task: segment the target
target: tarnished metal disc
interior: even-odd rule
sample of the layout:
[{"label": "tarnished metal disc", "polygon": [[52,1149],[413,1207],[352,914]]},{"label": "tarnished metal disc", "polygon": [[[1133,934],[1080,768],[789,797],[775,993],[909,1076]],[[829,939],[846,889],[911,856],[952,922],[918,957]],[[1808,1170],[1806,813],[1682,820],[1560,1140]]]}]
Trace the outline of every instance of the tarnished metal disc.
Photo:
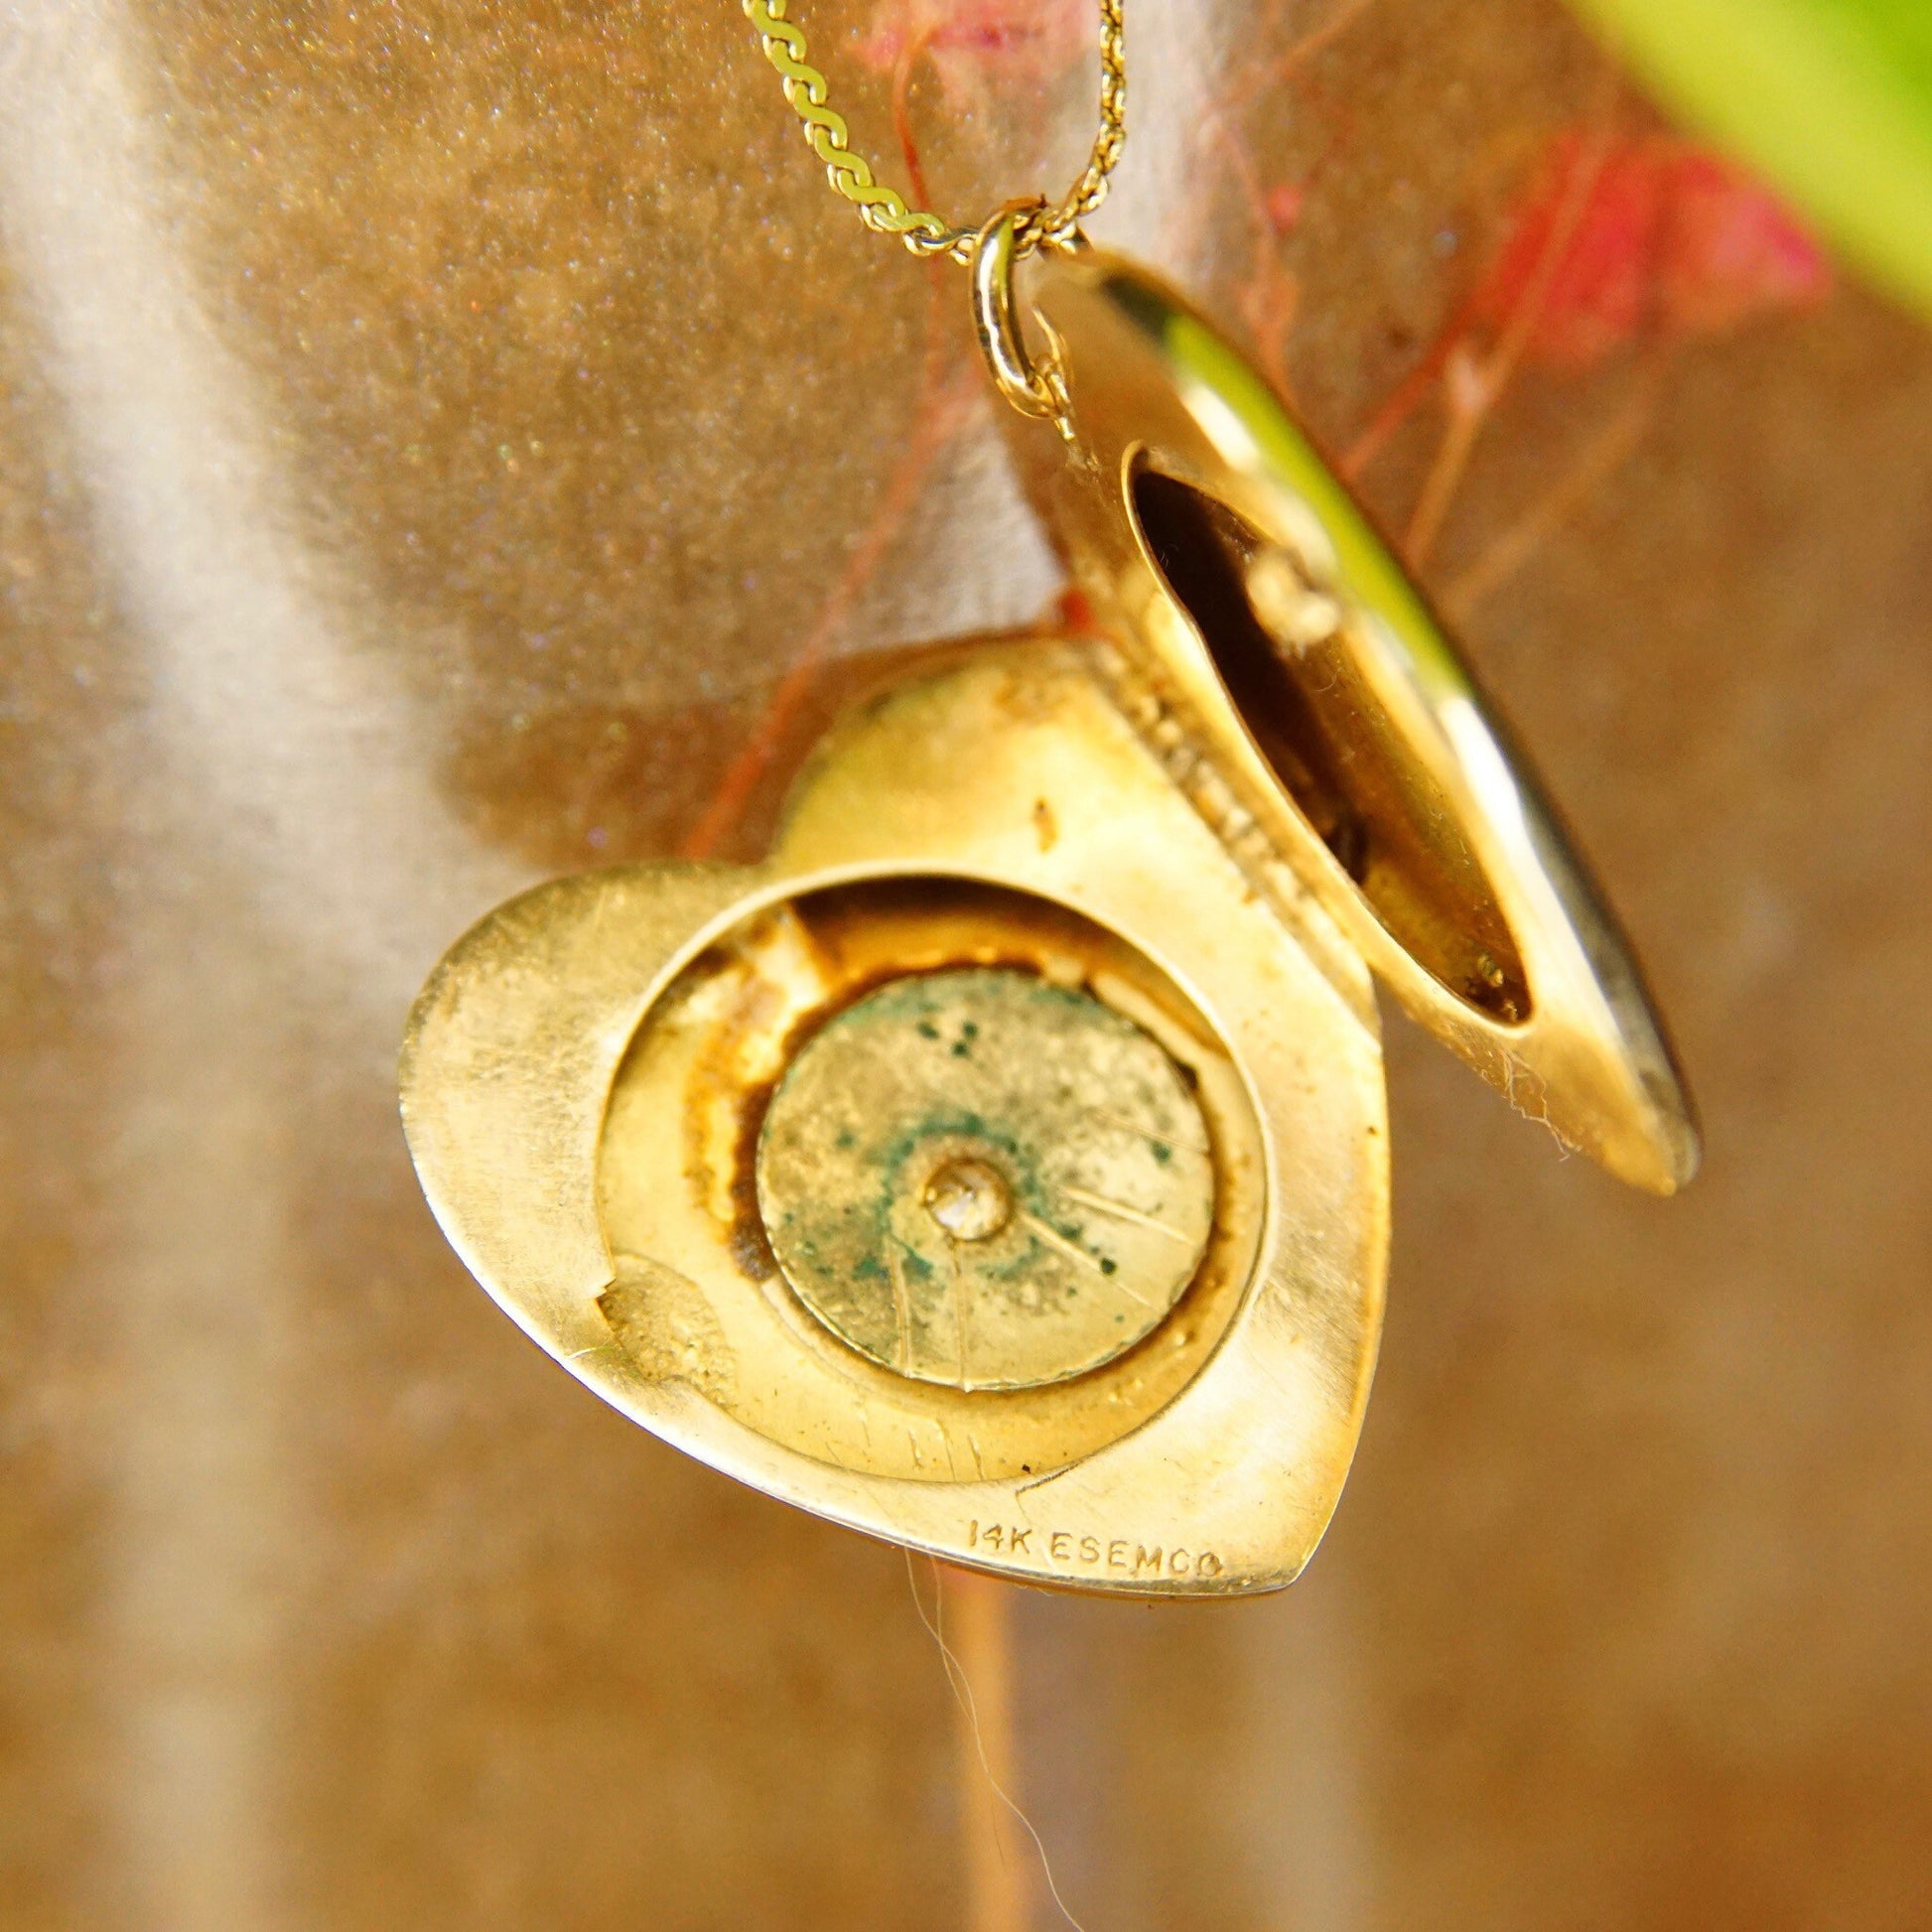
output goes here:
[{"label": "tarnished metal disc", "polygon": [[1216,1191],[1207,1129],[1179,1068],[1154,1037],[1095,998],[1022,970],[989,966],[896,979],[843,1011],[805,1042],[775,1091],[761,1131],[756,1170],[759,1206],[774,1253],[794,1291],[824,1325],[869,1358],[909,1377],[965,1389],[1022,1388],[1056,1382],[1100,1366],[1146,1336],[1171,1311],[1197,1270],[1211,1229]]}]

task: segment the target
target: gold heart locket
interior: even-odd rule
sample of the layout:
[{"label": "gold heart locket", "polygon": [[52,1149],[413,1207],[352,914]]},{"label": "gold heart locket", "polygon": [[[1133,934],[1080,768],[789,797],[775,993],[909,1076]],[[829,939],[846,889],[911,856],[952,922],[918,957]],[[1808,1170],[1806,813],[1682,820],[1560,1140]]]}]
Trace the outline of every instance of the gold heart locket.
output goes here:
[{"label": "gold heart locket", "polygon": [[1040,252],[1022,332],[1012,285],[1015,209],[979,235],[973,262],[983,340],[998,383],[1035,422],[1029,463],[1092,623],[952,650],[846,715],[813,754],[763,864],[626,866],[546,884],[491,913],[439,964],[410,1018],[401,1081],[407,1138],[430,1204],[466,1265],[525,1331],[603,1398],[676,1447],[775,1496],[897,1544],[1033,1583],[1147,1595],[1252,1593],[1292,1582],[1330,1520],[1358,1438],[1381,1326],[1389,1216],[1387,1109],[1372,978],[1525,1110],[1629,1182],[1670,1193],[1697,1164],[1691,1113],[1627,951],[1454,648],[1339,481],[1237,352],[1154,275],[1092,247]]}]

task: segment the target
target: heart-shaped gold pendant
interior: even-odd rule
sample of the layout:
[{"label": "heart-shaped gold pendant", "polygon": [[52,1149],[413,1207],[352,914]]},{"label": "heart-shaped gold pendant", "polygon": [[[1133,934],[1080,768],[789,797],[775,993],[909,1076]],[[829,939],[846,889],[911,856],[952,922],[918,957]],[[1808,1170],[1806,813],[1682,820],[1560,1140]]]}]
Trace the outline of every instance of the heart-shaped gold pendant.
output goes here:
[{"label": "heart-shaped gold pendant", "polygon": [[1381,1054],[1366,969],[1320,907],[1272,904],[1096,680],[1087,648],[1036,637],[990,646],[857,710],[814,755],[773,852],[760,867],[638,866],[558,881],[499,908],[452,949],[415,1007],[403,1058],[403,1106],[412,1155],[440,1224],[479,1280],[531,1336],[600,1395],[676,1446],[772,1494],[892,1541],[1030,1581],[1154,1595],[1268,1589],[1295,1578],[1329,1521],[1357,1439],[1379,1332],[1387,1240],[1387,1158]]},{"label": "heart-shaped gold pendant", "polygon": [[1329,1520],[1356,1440],[1379,1328],[1387,1238],[1387,1146],[1371,973],[1512,1099],[1630,1182],[1669,1193],[1695,1171],[1696,1125],[1632,960],[1506,736],[1422,597],[1284,407],[1201,318],[1145,270],[1081,246],[1039,270],[1032,313],[1046,355],[1030,348],[1011,285],[1020,210],[1006,210],[974,251],[975,314],[992,372],[1052,458],[1048,515],[1094,614],[1093,637],[991,644],[853,713],[822,746],[761,868],[641,867],[558,882],[494,913],[446,958],[415,1010],[404,1059],[404,1114],[420,1175],[446,1232],[492,1295],[576,1375],[664,1438],[766,1491],[900,1543],[1036,1582],[1165,1594],[1261,1590],[1292,1581]]}]

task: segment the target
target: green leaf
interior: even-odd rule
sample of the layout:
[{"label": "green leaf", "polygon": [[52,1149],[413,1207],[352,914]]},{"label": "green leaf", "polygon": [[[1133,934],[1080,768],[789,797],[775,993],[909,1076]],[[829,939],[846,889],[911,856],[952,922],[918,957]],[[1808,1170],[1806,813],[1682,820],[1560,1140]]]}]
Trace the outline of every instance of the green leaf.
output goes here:
[{"label": "green leaf", "polygon": [[1923,312],[1932,313],[1932,0],[1576,0],[1637,72],[1650,80],[1664,100],[1749,160],[1851,257]]}]

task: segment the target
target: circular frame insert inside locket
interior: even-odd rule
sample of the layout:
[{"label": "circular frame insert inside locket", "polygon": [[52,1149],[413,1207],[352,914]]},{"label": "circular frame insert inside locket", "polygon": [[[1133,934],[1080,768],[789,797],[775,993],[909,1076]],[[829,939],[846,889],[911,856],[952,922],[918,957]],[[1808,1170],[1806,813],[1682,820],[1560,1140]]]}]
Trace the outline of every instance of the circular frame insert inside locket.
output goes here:
[{"label": "circular frame insert inside locket", "polygon": [[974,966],[895,978],[837,1013],[800,1046],[773,1095],[760,1131],[756,1179],[764,1229],[786,1279],[812,1313],[853,1349],[904,1376],[966,1390],[1034,1388],[1079,1375],[1114,1359],[1156,1329],[1187,1289],[1207,1248],[1217,1193],[1205,1120],[1180,1068],[1152,1035],[1087,991],[1012,966]]}]

